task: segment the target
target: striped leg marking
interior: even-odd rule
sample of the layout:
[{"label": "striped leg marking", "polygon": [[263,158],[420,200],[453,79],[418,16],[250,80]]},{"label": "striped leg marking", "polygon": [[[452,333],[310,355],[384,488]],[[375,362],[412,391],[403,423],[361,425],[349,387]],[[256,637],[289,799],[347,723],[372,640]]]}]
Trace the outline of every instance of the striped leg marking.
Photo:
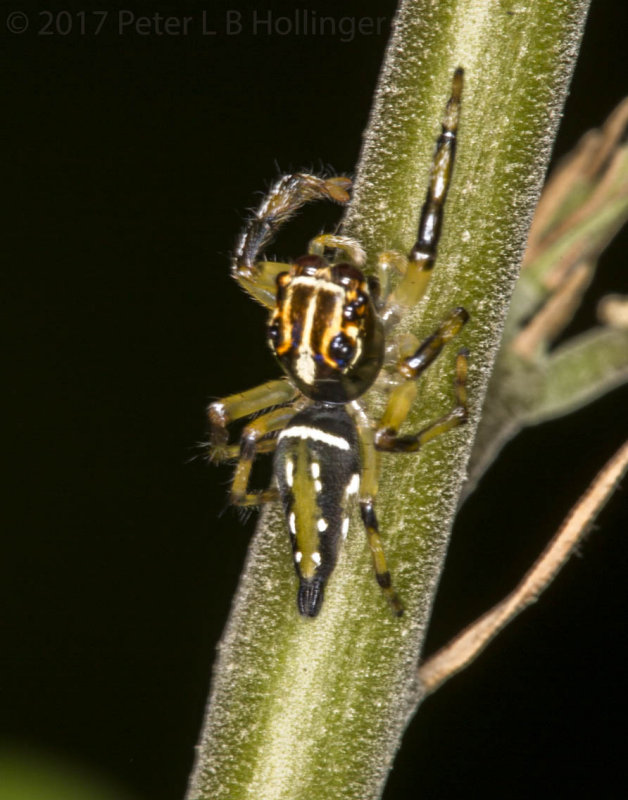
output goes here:
[{"label": "striped leg marking", "polygon": [[381,538],[379,534],[378,524],[372,500],[366,499],[360,501],[360,509],[362,520],[366,530],[368,542],[371,552],[377,581],[388,601],[395,616],[400,617],[404,612],[404,607],[392,584],[391,575],[387,565]]},{"label": "striped leg marking", "polygon": [[454,72],[451,94],[443,116],[441,133],[437,140],[433,158],[427,194],[420,215],[417,239],[407,258],[407,265],[404,276],[391,296],[383,315],[389,326],[397,320],[405,308],[414,306],[425,293],[436,257],[443,219],[444,206],[451,181],[455,159],[457,133],[460,115],[461,99],[463,87],[463,70],[459,68]]},{"label": "striped leg marking", "polygon": [[414,354],[404,359],[398,370],[408,379],[417,379],[423,371],[429,367],[438,356],[446,344],[457,335],[469,319],[469,313],[462,307],[455,307],[435,332],[423,341]]},{"label": "striped leg marking", "polygon": [[208,407],[208,414],[210,425],[210,460],[219,462],[232,459],[239,450],[239,446],[229,446],[227,426],[232,422],[257,413],[265,409],[289,402],[297,396],[297,391],[287,380],[272,380],[241,393],[234,394],[214,402]]},{"label": "striped leg marking", "polygon": [[306,173],[298,173],[290,175],[285,175],[276,182],[248,222],[237,246],[232,263],[232,271],[235,278],[249,291],[246,281],[255,281],[259,275],[258,256],[275,235],[279,227],[290,219],[301,207],[309,202],[324,199],[343,204],[348,203],[351,180],[345,177],[339,176],[326,179]]},{"label": "striped leg marking", "polygon": [[375,445],[378,450],[401,453],[415,452],[432,439],[466,422],[468,417],[466,384],[468,359],[468,351],[464,348],[458,352],[456,360],[456,370],[454,382],[455,405],[450,412],[414,435],[404,436],[397,436],[399,418],[394,415],[394,409],[386,411],[383,421],[395,421],[387,427],[380,427],[375,433]]},{"label": "striped leg marking", "polygon": [[[376,439],[378,449],[388,449],[382,446],[381,440],[396,434],[404,423],[416,398],[417,390],[415,381],[434,361],[447,343],[457,335],[470,316],[462,307],[454,308],[436,331],[422,342],[412,354],[403,358],[397,369],[407,380],[398,386],[391,392],[386,408],[379,425],[379,439]],[[461,385],[457,374],[456,381],[456,398],[460,397]],[[466,392],[464,403],[457,404],[466,406]]]},{"label": "striped leg marking", "polygon": [[251,506],[260,505],[278,498],[277,490],[273,488],[256,492],[247,492],[250,475],[255,457],[260,449],[260,439],[283,428],[294,415],[294,410],[291,406],[274,410],[253,421],[244,430],[241,437],[240,456],[235,472],[230,495],[230,501],[233,505],[244,506]]}]

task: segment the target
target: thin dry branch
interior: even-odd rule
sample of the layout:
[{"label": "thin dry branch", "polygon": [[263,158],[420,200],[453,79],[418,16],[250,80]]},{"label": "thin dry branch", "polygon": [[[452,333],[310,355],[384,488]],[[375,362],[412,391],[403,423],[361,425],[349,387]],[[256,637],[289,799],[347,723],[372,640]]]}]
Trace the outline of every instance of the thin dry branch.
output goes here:
[{"label": "thin dry branch", "polygon": [[[579,220],[587,219],[599,205],[600,197],[604,200],[609,188],[613,183],[617,169],[617,156],[621,156],[621,141],[628,124],[628,98],[624,98],[608,117],[601,129],[593,129],[584,134],[572,152],[562,160],[547,182],[539,202],[530,231],[522,268],[528,267],[550,243],[556,240],[567,230],[573,229]],[[587,187],[592,191],[595,183],[599,184],[583,208],[577,210],[577,215],[571,214],[565,219],[560,220],[560,212],[570,195]]]},{"label": "thin dry branch", "polygon": [[628,440],[606,465],[571,512],[544,552],[512,593],[475,622],[421,666],[419,670],[419,679],[425,694],[433,693],[447,680],[470,664],[496,635],[545,590],[568,559],[611,494],[628,467]]},{"label": "thin dry branch", "polygon": [[594,266],[586,261],[577,264],[530,322],[514,339],[511,346],[513,351],[525,359],[532,360],[540,349],[559,335],[566,326],[579,306],[583,295],[590,283],[594,270]]}]

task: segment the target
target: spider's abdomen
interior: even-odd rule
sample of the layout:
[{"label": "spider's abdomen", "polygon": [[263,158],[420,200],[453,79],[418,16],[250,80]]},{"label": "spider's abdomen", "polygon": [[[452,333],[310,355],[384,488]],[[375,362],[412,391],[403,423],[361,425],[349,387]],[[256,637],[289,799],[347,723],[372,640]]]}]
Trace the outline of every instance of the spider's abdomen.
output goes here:
[{"label": "spider's abdomen", "polygon": [[315,404],[298,413],[280,435],[274,459],[274,472],[285,513],[293,549],[294,564],[300,582],[297,602],[300,613],[305,616],[315,617],[320,610],[325,585],[336,564],[340,543],[346,537],[349,525],[348,506],[351,499],[358,492],[360,480],[359,445],[355,425],[342,406],[328,406]]},{"label": "spider's abdomen", "polygon": [[321,256],[309,255],[298,260],[289,272],[281,273],[277,280],[277,304],[269,325],[269,343],[283,368],[303,394],[316,402],[331,403],[347,403],[362,395],[375,380],[383,362],[384,342],[382,325],[373,304],[367,281],[361,270],[351,264],[343,263],[330,266]]}]

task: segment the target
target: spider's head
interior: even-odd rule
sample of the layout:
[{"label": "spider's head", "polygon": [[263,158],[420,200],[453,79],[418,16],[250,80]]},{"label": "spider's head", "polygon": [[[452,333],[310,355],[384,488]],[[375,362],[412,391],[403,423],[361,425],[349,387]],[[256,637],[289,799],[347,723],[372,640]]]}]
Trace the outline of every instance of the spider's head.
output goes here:
[{"label": "spider's head", "polygon": [[373,302],[376,285],[368,280],[359,268],[349,263],[329,264],[321,255],[306,255],[296,260],[289,272],[280,273],[277,278],[277,301],[268,329],[269,344],[284,369],[302,393],[312,400],[329,403],[347,403],[363,394],[372,384],[381,368],[384,352],[383,328]]}]

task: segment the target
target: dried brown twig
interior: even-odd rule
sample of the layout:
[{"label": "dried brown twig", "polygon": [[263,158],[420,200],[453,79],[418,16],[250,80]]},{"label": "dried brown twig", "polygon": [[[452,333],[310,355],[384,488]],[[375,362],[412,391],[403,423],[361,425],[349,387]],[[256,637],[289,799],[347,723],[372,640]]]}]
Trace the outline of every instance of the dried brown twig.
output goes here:
[{"label": "dried brown twig", "polygon": [[496,635],[527,607],[536,601],[541,593],[547,588],[582,540],[596,516],[606,503],[628,466],[628,442],[626,442],[598,475],[590,487],[573,509],[549,545],[513,592],[502,601],[473,623],[452,641],[424,663],[419,670],[419,679],[425,694],[433,693],[446,681],[473,662]]}]

